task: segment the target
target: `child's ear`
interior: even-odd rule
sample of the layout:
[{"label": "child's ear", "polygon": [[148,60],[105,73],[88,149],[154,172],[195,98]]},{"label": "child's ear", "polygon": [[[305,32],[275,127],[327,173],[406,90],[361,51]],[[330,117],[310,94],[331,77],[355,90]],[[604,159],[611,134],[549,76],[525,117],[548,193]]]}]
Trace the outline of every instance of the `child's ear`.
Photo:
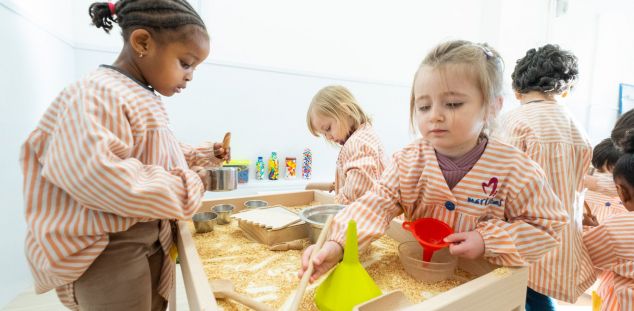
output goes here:
[{"label": "child's ear", "polygon": [[623,186],[617,183],[616,184],[616,189],[619,196],[623,204],[633,199],[632,196],[634,193],[630,193],[629,189],[627,187],[623,187]]},{"label": "child's ear", "polygon": [[144,29],[140,28],[134,30],[129,37],[129,43],[133,50],[137,56],[142,57],[147,53],[151,46],[152,41],[152,37],[150,33]]},{"label": "child's ear", "polygon": [[522,94],[516,91],[514,91],[514,95],[517,100],[520,101],[521,101]]}]

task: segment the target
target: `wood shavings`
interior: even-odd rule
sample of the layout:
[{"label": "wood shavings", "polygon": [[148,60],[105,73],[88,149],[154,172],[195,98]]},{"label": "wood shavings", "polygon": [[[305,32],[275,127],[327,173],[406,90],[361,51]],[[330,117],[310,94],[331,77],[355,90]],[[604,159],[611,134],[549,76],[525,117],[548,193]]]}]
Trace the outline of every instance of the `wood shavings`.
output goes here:
[{"label": "wood shavings", "polygon": [[[286,301],[290,300],[299,283],[297,273],[300,267],[302,250],[270,251],[267,245],[259,244],[248,239],[237,225],[237,221],[232,221],[229,225],[214,225],[214,231],[197,235],[190,222],[190,227],[197,250],[204,266],[208,279],[227,279],[232,281],[236,291],[267,304],[276,309],[280,309]],[[385,236],[373,243],[358,255],[361,262],[382,291],[402,290],[407,298],[413,303],[417,303],[461,284],[474,278],[464,271],[456,270],[457,279],[453,279],[435,283],[418,282],[406,273],[398,258],[398,242]],[[318,283],[309,285],[300,306],[300,310],[317,310],[313,300]],[[220,299],[217,304],[225,310],[250,310],[231,300]],[[299,210],[309,205],[288,207],[292,210]],[[307,240],[304,244],[304,250],[309,244]],[[310,205],[319,204],[313,201]]]},{"label": "wood shavings", "polygon": [[500,267],[493,270],[493,273],[497,276],[501,278],[509,276],[511,274],[511,270],[509,268],[505,267]]}]

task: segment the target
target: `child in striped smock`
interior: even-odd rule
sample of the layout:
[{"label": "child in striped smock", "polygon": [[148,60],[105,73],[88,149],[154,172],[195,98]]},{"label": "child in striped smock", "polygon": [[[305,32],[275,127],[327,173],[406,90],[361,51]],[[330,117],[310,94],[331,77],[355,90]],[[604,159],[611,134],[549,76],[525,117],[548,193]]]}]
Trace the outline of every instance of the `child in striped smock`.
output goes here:
[{"label": "child in striped smock", "polygon": [[576,124],[566,107],[558,103],[558,99],[568,95],[578,76],[577,58],[570,52],[561,49],[555,45],[548,44],[537,49],[529,49],[523,58],[519,59],[512,74],[513,88],[521,106],[509,112],[501,118],[500,135],[506,142],[522,150],[544,169],[549,182],[571,220],[562,231],[561,242],[558,247],[530,266],[526,310],[555,310],[554,302],[550,297],[572,303],[597,279],[582,241],[583,195],[583,179],[590,165],[592,151],[591,146],[585,134]]},{"label": "child in striped smock", "polygon": [[175,261],[168,255],[174,244],[171,220],[190,218],[199,208],[205,187],[203,182],[206,170],[192,166],[214,166],[229,158],[229,150],[222,149],[219,143],[196,148],[179,143],[168,127],[168,116],[159,95],[171,96],[182,91],[192,79],[194,70],[209,55],[209,36],[201,18],[185,0],[122,0],[115,3],[93,3],[89,10],[94,25],[108,31],[112,29],[112,23],[119,23],[124,41],[123,49],[112,65],[104,65],[63,90],[46,111],[36,128],[23,144],[20,158],[24,177],[24,195],[27,227],[26,254],[38,294],[56,289],[62,303],[74,310],[165,310],[175,282]]},{"label": "child in striped smock", "polygon": [[634,127],[632,127],[621,142],[624,154],[619,159],[613,169],[613,176],[618,195],[628,212],[612,216],[593,228],[584,233],[583,240],[588,250],[593,265],[602,271],[598,293],[601,299],[601,310],[618,311],[634,311],[634,169]]},{"label": "child in striped smock", "polygon": [[[588,188],[585,193],[584,200],[585,207],[590,210],[591,215],[584,211],[583,225],[586,226],[590,225],[595,226],[602,222],[609,217],[617,213],[627,212],[620,200],[617,193],[615,197],[610,194],[616,193],[616,187],[613,182],[612,171],[614,166],[619,158],[623,154],[614,145],[610,138],[606,138],[596,145],[593,150],[592,165],[595,170],[594,174],[585,176],[584,181],[584,185]],[[601,180],[609,178],[610,183],[605,183],[611,185],[612,191],[603,192],[601,188],[591,187],[588,182],[591,177],[600,177]]]},{"label": "child in striped smock", "polygon": [[[522,152],[489,136],[490,127],[502,104],[503,63],[498,53],[487,45],[463,41],[450,41],[438,45],[425,57],[414,78],[410,104],[410,120],[422,136],[395,154],[377,186],[358,200],[336,215],[330,236],[314,260],[315,269],[311,282],[329,270],[342,258],[346,227],[349,220],[354,219],[357,223],[359,244],[362,249],[385,232],[392,219],[403,213],[408,220],[431,217],[444,221],[457,232],[446,238],[452,255],[473,259],[483,257],[495,264],[510,266],[523,266],[535,261],[558,245],[559,233],[568,221],[567,215],[550,187],[542,169]],[[310,254],[313,250],[312,245],[303,253],[300,277],[307,268]]]},{"label": "child in striped smock", "polygon": [[380,177],[385,167],[386,160],[383,146],[378,136],[372,127],[370,118],[365,113],[349,90],[342,86],[329,86],[322,89],[313,97],[307,113],[307,124],[310,132],[315,136],[323,135],[329,142],[342,146],[337,159],[335,181],[332,185],[328,185],[331,191],[335,190],[335,203],[348,205],[364,195],[367,191],[372,189]]}]

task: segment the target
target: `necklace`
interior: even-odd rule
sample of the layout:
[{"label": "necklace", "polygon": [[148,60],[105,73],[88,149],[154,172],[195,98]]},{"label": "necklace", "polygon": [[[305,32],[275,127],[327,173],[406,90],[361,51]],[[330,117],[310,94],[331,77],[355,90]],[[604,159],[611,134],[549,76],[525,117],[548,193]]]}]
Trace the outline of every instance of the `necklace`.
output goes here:
[{"label": "necklace", "polygon": [[524,105],[534,103],[544,102],[547,100],[543,99],[538,99],[540,100],[533,100],[523,103]]}]

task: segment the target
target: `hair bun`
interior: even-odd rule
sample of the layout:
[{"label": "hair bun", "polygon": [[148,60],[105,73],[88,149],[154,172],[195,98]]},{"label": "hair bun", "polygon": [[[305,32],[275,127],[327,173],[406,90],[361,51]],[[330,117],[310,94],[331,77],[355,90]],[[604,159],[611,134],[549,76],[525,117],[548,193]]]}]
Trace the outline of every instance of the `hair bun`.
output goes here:
[{"label": "hair bun", "polygon": [[634,128],[630,129],[628,129],[625,133],[624,139],[622,141],[622,146],[623,150],[625,153],[634,154]]},{"label": "hair bun", "polygon": [[103,28],[107,34],[113,27],[113,23],[116,21],[110,9],[110,4],[107,2],[96,2],[91,4],[89,8],[89,14],[92,20],[92,24],[99,28]]}]

